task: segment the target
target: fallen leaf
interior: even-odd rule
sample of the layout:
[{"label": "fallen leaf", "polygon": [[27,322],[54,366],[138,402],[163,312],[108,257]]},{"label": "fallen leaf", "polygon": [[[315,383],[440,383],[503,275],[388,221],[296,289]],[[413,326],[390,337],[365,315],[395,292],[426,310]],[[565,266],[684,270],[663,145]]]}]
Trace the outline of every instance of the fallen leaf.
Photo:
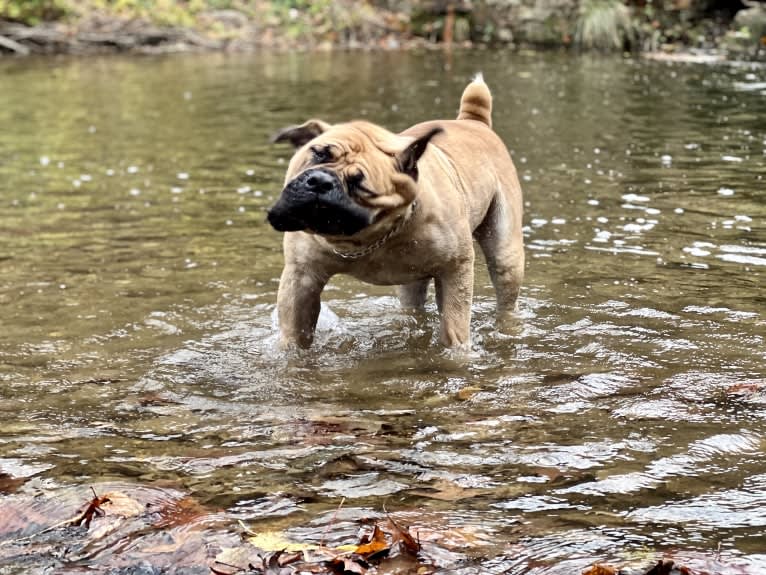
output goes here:
[{"label": "fallen leaf", "polygon": [[0,493],[10,494],[15,492],[22,485],[26,482],[26,478],[17,478],[10,475],[6,473],[0,473]]},{"label": "fallen leaf", "polygon": [[676,566],[674,561],[670,559],[664,559],[657,562],[645,575],[689,575],[689,571],[684,567]]},{"label": "fallen leaf", "polygon": [[369,541],[370,542],[364,541],[353,551],[362,556],[369,556],[389,548],[389,545],[386,539],[385,534],[376,524],[372,534]]},{"label": "fallen leaf", "polygon": [[179,403],[176,401],[165,397],[156,392],[148,392],[140,396],[138,400],[140,407],[151,407],[169,405]]},{"label": "fallen leaf", "polygon": [[339,575],[355,574],[360,575],[364,575],[368,572],[368,568],[359,561],[358,558],[350,557],[337,557],[332,560],[324,563],[329,568],[331,573]]},{"label": "fallen leaf", "polygon": [[108,496],[99,497],[91,487],[94,496],[87,505],[85,509],[78,516],[71,520],[70,525],[77,526],[83,525],[87,529],[89,528],[92,521],[95,516],[103,516],[105,513],[101,506],[111,501]]},{"label": "fallen leaf", "polygon": [[462,388],[458,391],[456,395],[459,400],[466,401],[470,399],[474,395],[479,392],[483,391],[483,388],[478,386],[469,386]]},{"label": "fallen leaf", "polygon": [[258,555],[258,550],[248,545],[241,545],[234,547],[228,547],[220,550],[214,559],[213,564],[209,567],[215,572],[224,575],[240,571],[246,571],[248,564],[260,561],[261,559]]},{"label": "fallen leaf", "polygon": [[275,551],[275,552],[262,559],[263,567],[263,571],[264,575],[293,575],[294,569],[284,566],[291,562],[292,556],[283,557],[284,551]]},{"label": "fallen leaf", "polygon": [[760,399],[766,396],[766,382],[746,382],[733,385],[725,389],[727,394],[748,399]]},{"label": "fallen leaf", "polygon": [[589,568],[582,572],[582,575],[617,575],[617,569],[611,565],[605,564],[599,564],[597,563]]},{"label": "fallen leaf", "polygon": [[564,477],[563,473],[558,468],[552,467],[543,467],[539,466],[532,469],[533,473],[539,477],[545,477],[548,481],[552,482]]},{"label": "fallen leaf", "polygon": [[417,555],[421,548],[420,544],[409,532],[408,528],[399,526],[389,514],[388,521],[392,528],[392,535],[393,539],[392,544],[392,548],[396,543],[401,543],[404,549],[412,555]]}]

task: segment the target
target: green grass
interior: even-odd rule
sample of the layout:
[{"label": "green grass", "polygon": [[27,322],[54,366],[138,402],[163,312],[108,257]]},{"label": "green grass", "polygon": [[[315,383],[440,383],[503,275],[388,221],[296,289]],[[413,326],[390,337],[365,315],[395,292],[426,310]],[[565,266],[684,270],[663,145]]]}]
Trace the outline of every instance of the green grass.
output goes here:
[{"label": "green grass", "polygon": [[621,50],[633,43],[635,33],[634,24],[628,7],[619,0],[582,0],[580,7],[575,39],[579,46],[586,49],[608,50]]}]

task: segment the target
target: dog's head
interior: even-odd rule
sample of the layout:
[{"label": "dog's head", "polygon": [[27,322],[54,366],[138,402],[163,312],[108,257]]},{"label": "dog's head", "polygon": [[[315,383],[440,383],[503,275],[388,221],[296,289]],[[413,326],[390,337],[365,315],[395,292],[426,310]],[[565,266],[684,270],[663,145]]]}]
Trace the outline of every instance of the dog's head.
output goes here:
[{"label": "dog's head", "polygon": [[417,195],[418,162],[432,137],[441,132],[442,128],[432,128],[417,138],[399,136],[371,123],[358,121],[345,124],[331,125],[318,120],[310,120],[303,124],[282,129],[271,140],[275,142],[288,142],[297,148],[287,170],[285,185],[277,202],[268,212],[268,221],[277,231],[297,231],[304,230],[327,236],[352,236],[412,203]]}]

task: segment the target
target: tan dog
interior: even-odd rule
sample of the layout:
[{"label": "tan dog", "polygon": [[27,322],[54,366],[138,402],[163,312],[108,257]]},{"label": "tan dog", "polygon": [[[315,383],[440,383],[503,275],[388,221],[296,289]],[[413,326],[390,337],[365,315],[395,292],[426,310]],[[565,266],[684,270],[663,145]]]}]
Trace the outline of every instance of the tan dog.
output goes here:
[{"label": "tan dog", "polygon": [[287,232],[284,238],[285,266],[279,283],[278,310],[282,346],[310,346],[320,310],[320,295],[329,279],[340,272],[377,285],[397,285],[403,307],[423,307],[429,283],[433,278],[441,323],[441,342],[450,347],[469,345],[474,275],[474,237],[484,253],[496,293],[499,319],[507,317],[515,308],[524,269],[522,225],[522,195],[514,165],[502,140],[491,130],[491,93],[479,75],[464,91],[457,120],[431,121],[418,124],[397,135],[363,120],[332,126],[316,119],[278,132],[273,141],[289,141],[298,149],[288,166],[285,188],[267,216],[274,229]]}]

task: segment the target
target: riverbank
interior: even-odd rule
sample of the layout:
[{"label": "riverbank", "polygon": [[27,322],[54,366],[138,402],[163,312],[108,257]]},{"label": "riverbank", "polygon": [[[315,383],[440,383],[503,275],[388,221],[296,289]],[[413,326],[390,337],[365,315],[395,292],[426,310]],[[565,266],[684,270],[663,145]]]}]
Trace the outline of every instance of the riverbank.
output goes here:
[{"label": "riverbank", "polygon": [[672,2],[667,9],[628,4],[615,0],[524,0],[520,2],[374,2],[279,0],[244,3],[222,0],[181,3],[173,1],[142,3],[132,0],[116,3],[87,0],[74,3],[70,0],[0,0],[0,54],[87,54],[117,52],[158,53],[201,51],[247,52],[261,50],[397,49],[416,47],[459,46],[500,46],[674,53],[691,49],[756,54],[758,46],[766,42],[766,7],[729,3],[722,9],[677,8],[683,2]]},{"label": "riverbank", "polygon": [[301,9],[278,2],[258,2],[242,6],[217,9],[209,2],[200,9],[195,10],[170,3],[149,11],[139,9],[119,10],[102,8],[81,10],[50,20],[13,21],[0,19],[0,50],[22,55],[35,54],[86,54],[112,52],[160,53],[196,51],[219,51],[244,52],[262,50],[327,50],[335,48],[396,48],[429,43],[428,39],[412,34],[405,19],[391,11],[354,6],[350,3],[329,3],[320,11],[314,3]]}]

